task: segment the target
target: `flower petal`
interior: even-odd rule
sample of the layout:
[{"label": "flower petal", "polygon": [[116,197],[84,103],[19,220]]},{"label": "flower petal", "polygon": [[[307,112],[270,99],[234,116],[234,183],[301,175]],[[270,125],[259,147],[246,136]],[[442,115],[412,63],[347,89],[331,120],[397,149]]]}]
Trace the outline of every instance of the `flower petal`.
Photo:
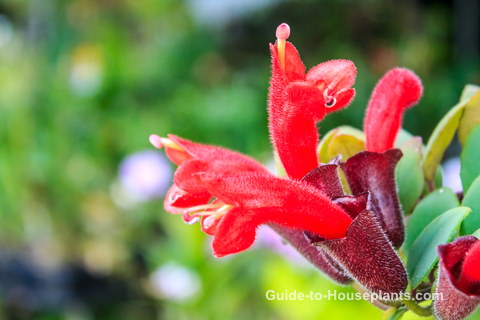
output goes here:
[{"label": "flower petal", "polygon": [[416,74],[407,69],[399,68],[395,68],[386,73],[383,78],[379,80],[373,92],[368,105],[364,122],[364,131],[366,135],[366,147],[367,151],[380,152],[393,148],[396,137],[402,123],[404,111],[416,104],[421,97],[423,92],[423,87],[421,81]]},{"label": "flower petal", "polygon": [[[217,176],[204,173],[197,174],[212,195],[225,203],[235,205],[251,215],[246,224],[241,226],[243,230],[254,229],[259,225],[272,222],[284,226],[299,230],[306,230],[314,232],[326,238],[331,239],[343,237],[352,220],[346,212],[313,187],[305,183],[270,176],[255,174],[247,174],[224,176]],[[229,211],[220,223],[218,233],[222,228],[223,220],[237,219]],[[232,237],[227,231],[226,234],[216,234],[221,237]]]},{"label": "flower petal", "polygon": [[285,72],[283,72],[279,60],[277,49],[277,41],[274,45],[270,44],[270,48],[272,64],[272,82],[274,77],[274,76],[278,76],[285,77],[284,83],[286,84],[293,81],[304,80],[305,78],[305,67],[295,46],[286,40],[285,45]]},{"label": "flower petal", "polygon": [[395,180],[395,167],[402,155],[400,149],[390,149],[383,153],[378,153],[365,151],[357,154],[341,164],[351,190],[354,195],[366,192],[370,193],[373,211],[377,214],[381,224],[389,238],[395,247],[399,247],[402,243],[404,239],[404,223],[397,192]]},{"label": "flower petal", "polygon": [[316,151],[316,147],[318,143],[318,134],[316,126],[316,122],[324,117],[323,97],[320,91],[315,87],[305,83],[299,82],[291,83],[287,88],[286,103],[285,109],[278,110],[270,107],[269,123],[272,142],[287,173],[291,178],[299,180],[306,174],[318,166]]},{"label": "flower petal", "polygon": [[332,199],[343,196],[344,194],[342,186],[338,176],[338,165],[334,164],[324,164],[326,165],[321,165],[311,171],[302,178],[302,180],[310,184],[326,195]]},{"label": "flower petal", "polygon": [[456,278],[459,274],[461,265],[466,254],[474,245],[480,241],[476,238],[472,236],[465,236],[459,238],[453,242],[448,244],[438,246],[438,252],[440,260],[438,284],[436,291],[438,299],[434,300],[434,310],[437,318],[443,320],[452,320],[463,319],[473,312],[480,303],[480,291],[478,285],[475,292],[465,292],[458,287]]},{"label": "flower petal", "polygon": [[391,294],[404,292],[407,286],[408,281],[405,269],[399,257],[393,248],[379,224],[375,213],[370,210],[364,210],[353,221],[348,230],[345,238],[340,239],[320,241],[314,244],[321,247],[325,250],[343,267],[347,274],[368,290],[380,294],[389,293]]},{"label": "flower petal", "polygon": [[331,60],[320,64],[310,69],[305,78],[316,85],[323,83],[326,89],[327,89],[331,92],[336,93],[344,89],[350,88],[354,85],[356,76],[356,68],[353,62],[349,60],[339,59],[335,60]]},{"label": "flower petal", "polygon": [[[186,154],[180,162],[173,160],[177,165],[186,160],[191,159],[199,159],[207,161],[221,160],[241,163],[243,166],[248,167],[252,170],[267,171],[262,164],[250,157],[234,151],[216,146],[195,143],[171,134],[167,136],[184,150],[184,154]],[[178,151],[176,150],[169,150],[167,147],[167,156],[169,151]]]},{"label": "flower petal", "polygon": [[167,193],[164,202],[164,207],[167,212],[174,214],[183,214],[186,208],[192,207],[204,204],[208,202],[211,197],[211,195],[207,192],[188,193],[180,189],[177,185],[173,184]]}]

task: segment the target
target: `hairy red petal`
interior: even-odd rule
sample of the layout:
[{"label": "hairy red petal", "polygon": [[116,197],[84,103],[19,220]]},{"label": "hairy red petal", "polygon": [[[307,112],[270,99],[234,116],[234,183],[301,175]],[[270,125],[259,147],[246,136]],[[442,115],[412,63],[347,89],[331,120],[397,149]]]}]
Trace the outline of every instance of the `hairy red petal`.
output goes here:
[{"label": "hairy red petal", "polygon": [[472,246],[466,254],[462,267],[462,270],[460,276],[460,280],[470,284],[475,283],[480,285],[480,240]]},{"label": "hairy red petal", "polygon": [[278,110],[270,113],[269,122],[272,142],[287,173],[292,179],[299,179],[318,166],[316,150],[318,142],[318,133],[315,123],[324,117],[323,97],[320,91],[315,87],[305,83],[299,82],[290,84],[287,88],[286,103],[285,110]]},{"label": "hairy red petal", "polygon": [[366,147],[367,151],[380,152],[393,148],[396,137],[402,123],[404,111],[416,104],[421,97],[423,92],[423,87],[421,81],[416,74],[407,69],[395,68],[386,73],[383,78],[379,80],[373,92],[368,105],[364,122],[364,129],[366,137]]},{"label": "hairy red petal", "polygon": [[207,203],[212,196],[207,192],[188,193],[182,190],[176,185],[174,184],[169,190],[166,195],[164,203],[164,207],[166,211],[170,213],[177,214],[183,213],[185,208],[193,207]]},{"label": "hairy red petal", "polygon": [[277,48],[277,41],[274,45],[270,44],[270,48],[272,61],[272,72],[275,68],[279,73],[278,75],[286,76],[285,83],[306,79],[305,78],[305,67],[295,46],[291,42],[286,41],[285,46],[285,73],[281,68],[278,55]]},{"label": "hairy red petal", "polygon": [[354,195],[357,195],[366,192],[370,193],[372,208],[377,215],[383,228],[395,247],[399,247],[402,243],[404,239],[404,223],[397,192],[395,178],[395,167],[402,155],[400,149],[391,149],[383,153],[379,153],[364,151],[348,159],[347,162],[341,164],[351,190]]},{"label": "hairy red petal", "polygon": [[179,166],[175,172],[174,179],[175,184],[179,186],[179,188],[187,192],[191,193],[206,192],[206,188],[196,175],[197,173],[206,172],[214,173],[218,175],[222,175],[232,173],[251,173],[255,172],[261,174],[270,174],[266,167],[253,165],[249,161],[244,161],[244,158],[238,158],[239,161],[225,160],[217,160],[207,161],[196,159],[186,161]]},{"label": "hairy red petal", "polygon": [[336,93],[344,89],[350,88],[354,85],[356,76],[356,68],[353,62],[349,60],[340,59],[336,60],[331,60],[320,64],[310,69],[305,78],[316,85],[323,84],[325,89],[332,93]]},{"label": "hairy red petal", "polygon": [[326,195],[332,199],[343,196],[344,194],[342,186],[338,176],[338,165],[334,164],[324,164],[326,165],[321,165],[311,171],[302,178],[302,180],[310,184]]},{"label": "hairy red petal", "polygon": [[334,96],[336,100],[336,102],[332,107],[326,108],[326,113],[331,113],[339,110],[349,105],[353,100],[355,96],[355,89],[347,89],[339,92]]},{"label": "hairy red petal", "polygon": [[[188,158],[183,160],[192,159],[198,159],[207,161],[221,160],[242,163],[243,166],[248,167],[252,170],[265,171],[265,167],[252,158],[237,152],[228,149],[215,146],[196,143],[179,137],[174,135],[168,135],[169,139],[170,139],[184,149],[184,153],[188,154]],[[181,164],[176,162],[175,162],[177,164]]]},{"label": "hairy red petal", "polygon": [[314,244],[320,246],[342,266],[346,273],[364,287],[369,290],[376,293],[399,293],[405,291],[408,282],[405,269],[400,259],[387,238],[378,221],[374,212],[369,210],[365,210],[353,220],[351,225],[348,229],[345,238],[340,239],[320,241]]},{"label": "hairy red petal", "polygon": [[462,266],[465,262],[466,256],[470,250],[480,242],[478,239],[472,236],[465,236],[457,239],[454,242],[438,246],[438,254],[440,259],[439,268],[439,278],[436,293],[441,299],[434,300],[434,309],[436,317],[443,320],[452,320],[463,319],[473,312],[480,303],[480,288],[478,284],[472,283],[469,287],[464,284],[460,284],[458,280],[462,271]]},{"label": "hairy red petal", "polygon": [[[331,239],[343,237],[352,220],[346,212],[313,187],[305,183],[270,176],[255,174],[247,174],[228,176],[218,176],[207,174],[199,174],[200,179],[204,182],[209,192],[215,197],[226,203],[235,205],[243,210],[248,211],[251,215],[245,228],[255,228],[259,225],[272,222],[298,230],[308,230],[319,234],[326,238]],[[228,212],[222,220],[232,216],[232,212]],[[230,236],[228,235],[221,235],[217,233],[218,236]]]}]

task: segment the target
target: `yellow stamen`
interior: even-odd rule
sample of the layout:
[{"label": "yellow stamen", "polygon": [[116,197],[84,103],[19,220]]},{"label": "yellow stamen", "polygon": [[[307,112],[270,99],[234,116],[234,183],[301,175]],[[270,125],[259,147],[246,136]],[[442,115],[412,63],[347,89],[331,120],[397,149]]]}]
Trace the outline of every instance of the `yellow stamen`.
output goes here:
[{"label": "yellow stamen", "polygon": [[170,139],[166,138],[160,138],[162,143],[165,148],[169,148],[181,151],[184,151],[184,149],[179,145]]},{"label": "yellow stamen", "polygon": [[168,138],[164,138],[154,134],[151,134],[149,138],[150,143],[155,147],[159,149],[164,148],[162,147],[174,149],[176,150],[183,151],[185,150],[179,145],[170,139]]},{"label": "yellow stamen", "polygon": [[277,44],[277,51],[279,58],[279,62],[283,71],[285,72],[285,54],[286,38],[287,40],[290,34],[290,28],[287,23],[282,23],[282,24],[278,26],[276,30]]},{"label": "yellow stamen", "polygon": [[283,71],[285,71],[285,40],[279,39],[277,41],[277,49],[279,57],[280,64]]},{"label": "yellow stamen", "polygon": [[[219,209],[226,205],[222,204],[224,203],[213,203],[215,204],[210,204],[200,205],[188,208],[189,209],[185,209],[185,213],[195,213],[211,209]],[[212,214],[212,212],[208,213],[211,214]]]}]

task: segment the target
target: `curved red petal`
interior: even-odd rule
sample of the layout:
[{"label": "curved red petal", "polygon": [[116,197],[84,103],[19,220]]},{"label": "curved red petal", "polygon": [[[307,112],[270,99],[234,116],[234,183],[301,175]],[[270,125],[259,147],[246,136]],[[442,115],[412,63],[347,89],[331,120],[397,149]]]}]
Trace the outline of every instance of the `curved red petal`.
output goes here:
[{"label": "curved red petal", "polygon": [[272,77],[273,75],[273,71],[278,71],[274,74],[285,76],[286,83],[294,81],[305,80],[305,71],[306,69],[299,55],[298,51],[292,43],[285,41],[285,72],[282,71],[279,60],[277,49],[277,41],[274,45],[270,44],[270,48],[272,63]]},{"label": "curved red petal", "polygon": [[346,177],[351,190],[354,195],[358,195],[365,192],[369,192],[371,199],[373,210],[377,215],[381,224],[394,247],[400,247],[404,239],[404,222],[402,212],[400,206],[395,179],[395,169],[396,165],[402,156],[402,152],[398,149],[391,149],[383,153],[378,153],[365,151],[361,152],[350,158],[345,162],[340,165]]},{"label": "curved red petal", "polygon": [[254,159],[250,157],[234,151],[224,148],[216,146],[195,143],[186,139],[181,138],[177,136],[171,134],[167,136],[174,142],[180,146],[188,154],[190,158],[204,160],[208,162],[216,160],[221,160],[241,163],[242,166],[250,168],[251,170],[266,171],[263,165],[258,162]]},{"label": "curved red petal", "polygon": [[356,76],[356,68],[353,62],[349,60],[340,59],[336,60],[331,60],[320,64],[310,69],[305,78],[316,85],[321,85],[330,92],[334,94],[342,90],[350,88],[354,85]]},{"label": "curved red petal", "polygon": [[471,288],[476,286],[480,288],[480,241],[477,241],[466,253],[462,266],[458,282],[460,287],[467,292],[471,291]]},{"label": "curved red petal", "polygon": [[198,179],[197,174],[204,172],[213,173],[217,175],[237,174],[244,173],[248,173],[271,174],[265,167],[253,165],[249,162],[242,159],[230,160],[216,160],[206,161],[198,159],[193,159],[183,162],[177,169],[174,176],[174,183],[179,186],[179,188],[187,192],[191,193],[206,192],[206,189],[202,182]]},{"label": "curved red petal", "polygon": [[395,68],[386,73],[384,77],[378,82],[373,92],[368,105],[364,121],[364,129],[366,137],[366,147],[367,151],[380,152],[393,148],[396,137],[402,123],[404,111],[416,104],[421,97],[423,92],[423,87],[421,81],[416,74],[407,69],[399,68]]},{"label": "curved red petal", "polygon": [[336,99],[336,103],[331,107],[325,109],[327,113],[331,113],[339,110],[349,105],[353,100],[355,96],[355,89],[348,89],[340,91],[333,97]]},{"label": "curved red petal", "polygon": [[211,197],[211,196],[208,192],[188,193],[182,190],[174,184],[169,190],[166,195],[164,202],[164,207],[167,212],[175,214],[183,214],[185,208],[193,207],[207,203]]},{"label": "curved red petal", "polygon": [[463,236],[450,243],[438,246],[439,266],[439,273],[436,292],[439,298],[434,301],[434,309],[436,317],[443,320],[458,319],[463,319],[473,312],[480,303],[480,286],[473,284],[467,287],[467,283],[461,284],[459,280],[462,265],[469,251],[480,242],[475,236]]}]

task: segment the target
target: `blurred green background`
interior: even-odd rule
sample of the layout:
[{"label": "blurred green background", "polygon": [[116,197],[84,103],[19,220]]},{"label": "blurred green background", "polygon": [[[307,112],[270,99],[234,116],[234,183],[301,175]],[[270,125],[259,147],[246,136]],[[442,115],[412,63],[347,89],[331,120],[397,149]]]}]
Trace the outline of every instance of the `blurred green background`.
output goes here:
[{"label": "blurred green background", "polygon": [[317,273],[265,231],[255,248],[235,256],[218,259],[212,258],[208,239],[196,226],[189,226],[163,211],[162,196],[171,180],[171,169],[160,151],[154,151],[147,141],[150,133],[173,133],[200,142],[227,146],[271,164],[271,151],[267,129],[266,100],[270,65],[268,42],[273,42],[277,25],[286,21],[292,28],[290,40],[297,46],[307,67],[334,58],[352,59],[358,67],[357,97],[348,109],[331,116],[319,127],[322,133],[341,123],[361,127],[364,110],[374,84],[390,67],[401,66],[415,70],[424,81],[425,93],[420,105],[407,113],[404,128],[426,139],[441,116],[457,101],[464,83],[480,83],[480,49],[479,4],[475,1],[393,1],[183,0],[0,0],[0,319],[380,319],[382,313],[364,301],[267,301],[266,290],[325,293],[329,290],[353,291],[336,286]]}]

